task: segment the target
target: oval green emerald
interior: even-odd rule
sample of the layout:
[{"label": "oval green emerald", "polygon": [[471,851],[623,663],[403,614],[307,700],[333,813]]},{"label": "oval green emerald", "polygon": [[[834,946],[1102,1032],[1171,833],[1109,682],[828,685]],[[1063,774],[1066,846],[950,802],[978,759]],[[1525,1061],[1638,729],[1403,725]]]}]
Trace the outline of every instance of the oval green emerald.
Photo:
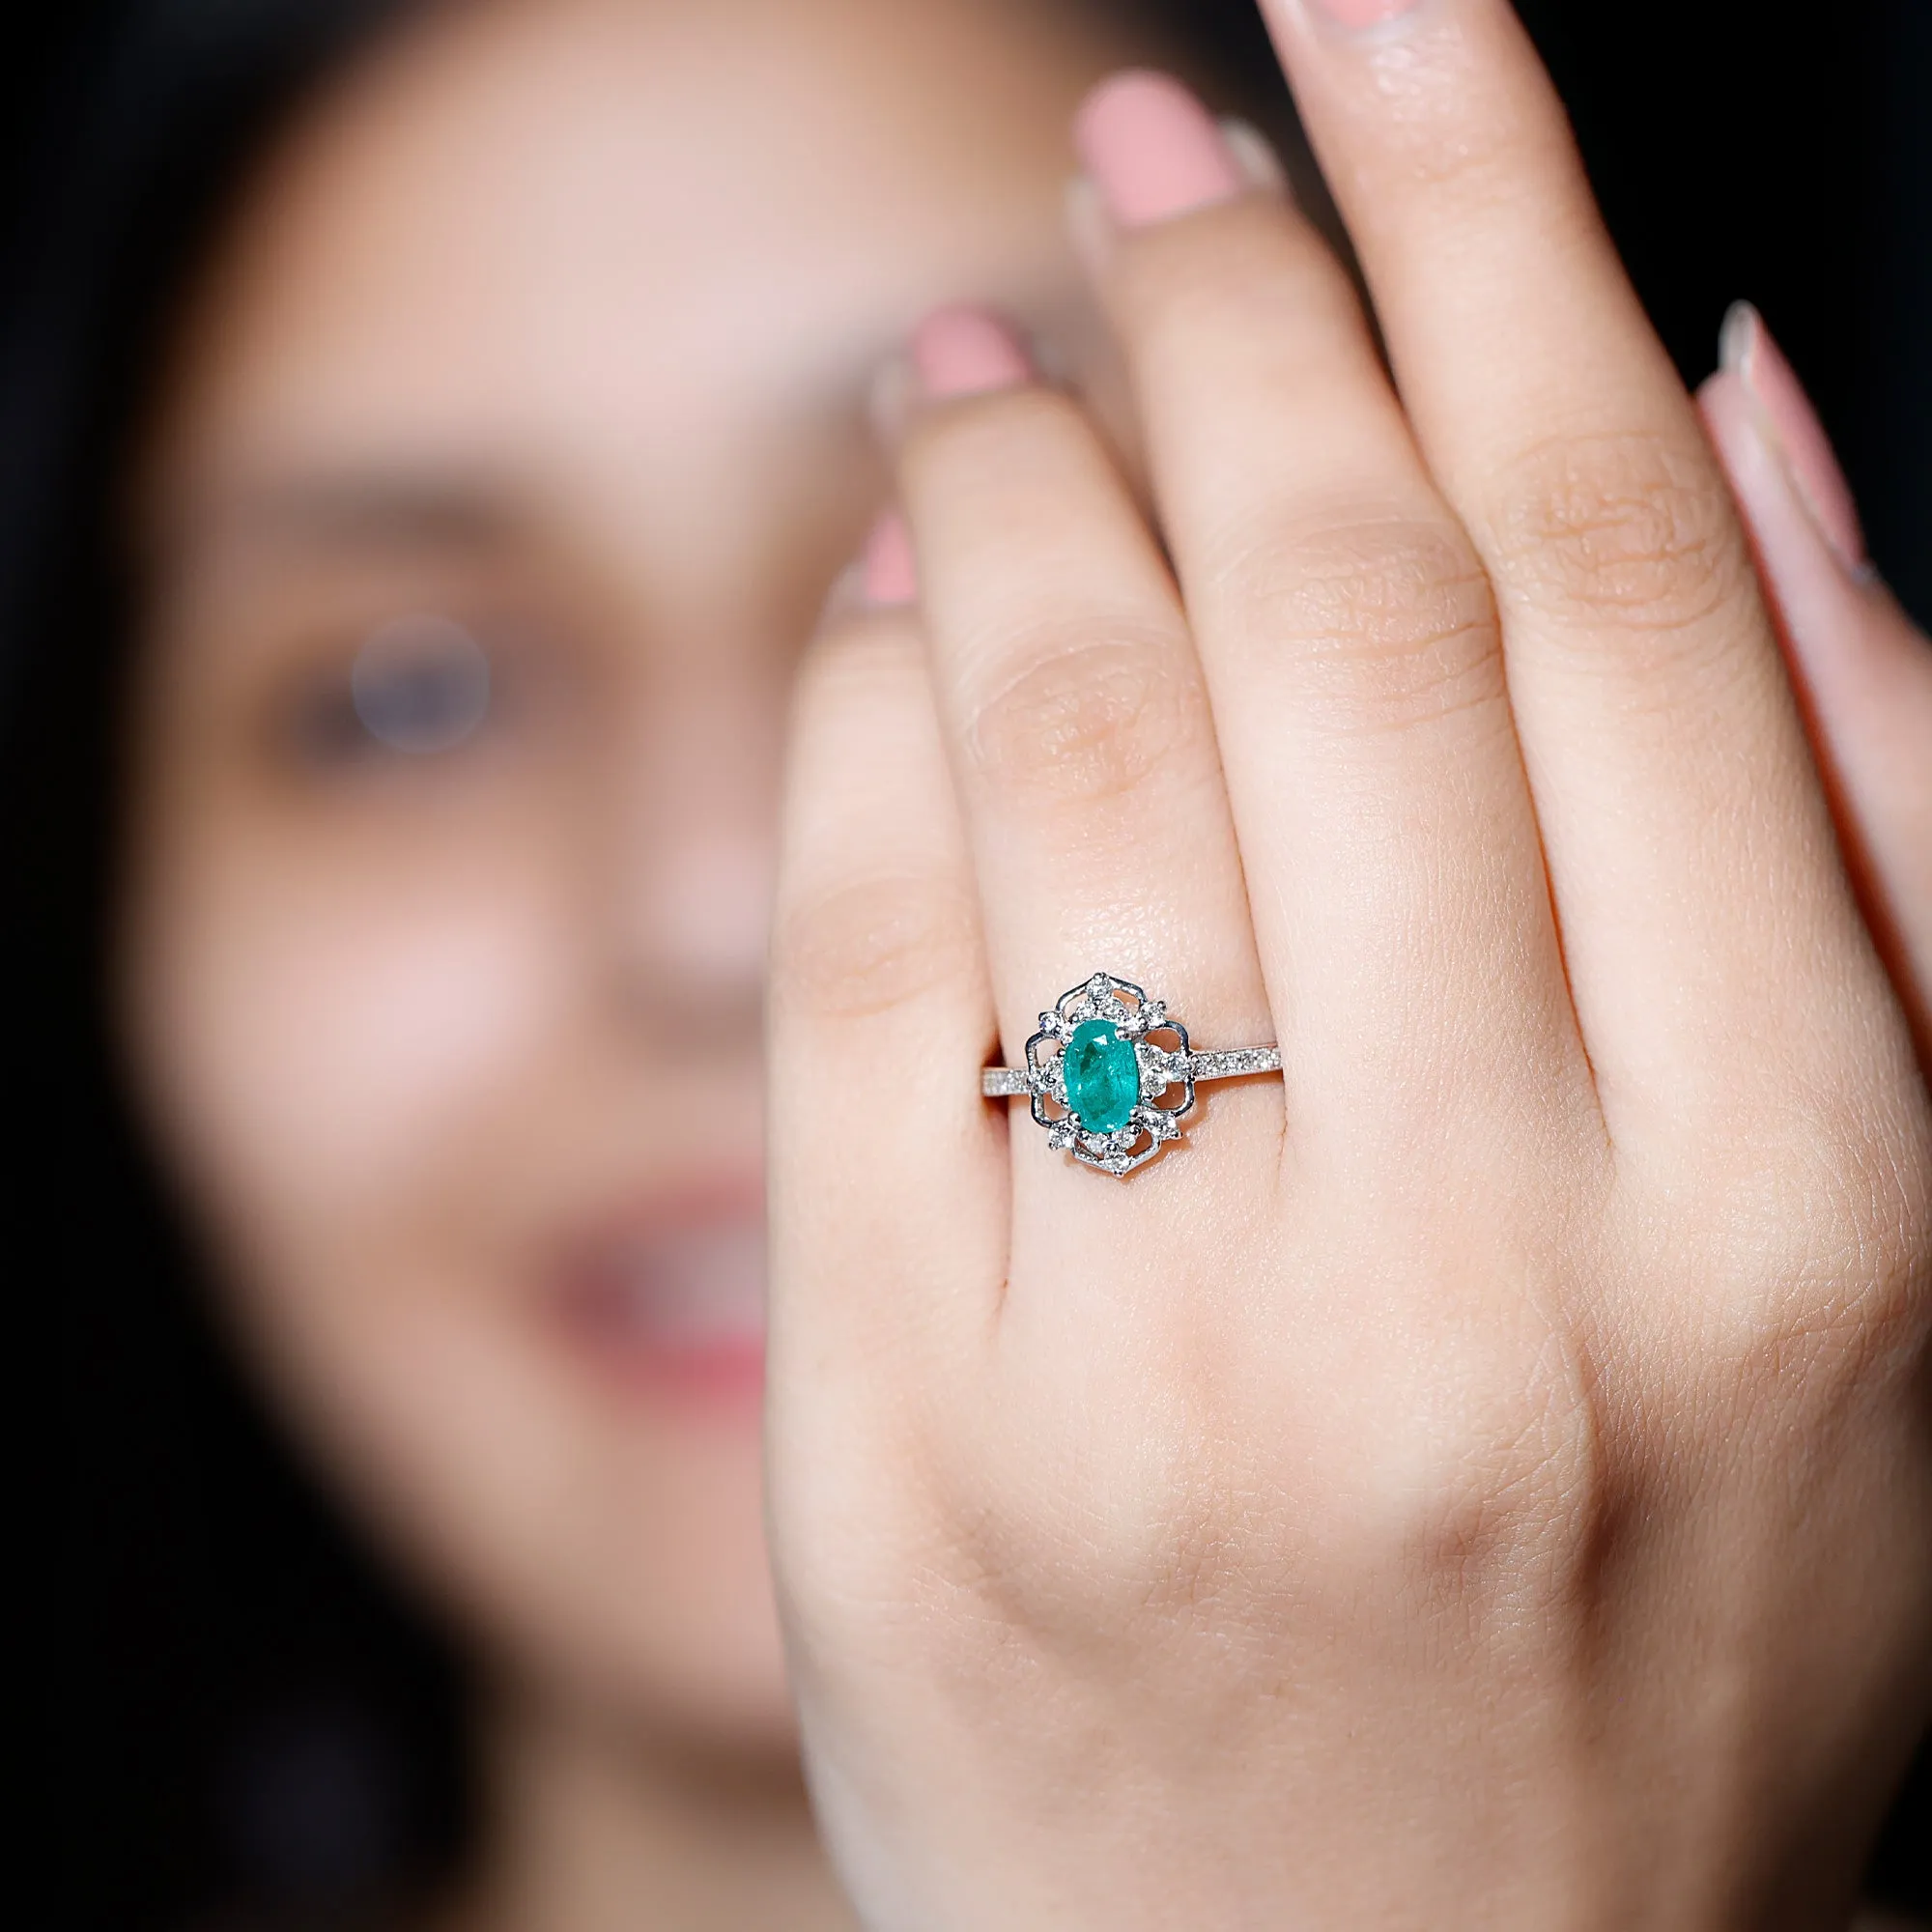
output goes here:
[{"label": "oval green emerald", "polygon": [[1075,1027],[1065,1049],[1063,1066],[1067,1104],[1089,1133],[1114,1133],[1125,1127],[1140,1097],[1139,1066],[1133,1043],[1122,1037],[1115,1023],[1094,1018]]}]

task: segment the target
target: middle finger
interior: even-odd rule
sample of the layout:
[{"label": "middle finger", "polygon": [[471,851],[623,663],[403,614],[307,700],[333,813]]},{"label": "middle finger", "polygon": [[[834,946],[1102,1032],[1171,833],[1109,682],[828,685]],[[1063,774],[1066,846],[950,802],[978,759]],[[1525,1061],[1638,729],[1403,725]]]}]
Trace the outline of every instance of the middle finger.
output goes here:
[{"label": "middle finger", "polygon": [[1594,1107],[1567,999],[1536,824],[1506,688],[1496,610],[1481,561],[1423,465],[1344,271],[1313,226],[1278,194],[1247,190],[1216,126],[1178,83],[1151,74],[1126,74],[1102,88],[1081,116],[1081,150],[1101,196],[1094,263],[1133,378],[1161,510],[1206,668],[1270,993],[1294,1037],[1283,1042],[1293,1118],[1320,1113],[1350,1143],[1409,1137],[1422,1116],[1463,1134],[1485,1101],[1506,1114],[1553,1068]]}]

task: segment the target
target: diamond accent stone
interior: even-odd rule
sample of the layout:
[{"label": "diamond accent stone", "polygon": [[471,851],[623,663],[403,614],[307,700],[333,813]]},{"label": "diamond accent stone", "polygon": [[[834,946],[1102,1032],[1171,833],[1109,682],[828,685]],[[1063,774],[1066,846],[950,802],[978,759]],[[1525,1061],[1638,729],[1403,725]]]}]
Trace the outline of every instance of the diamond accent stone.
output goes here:
[{"label": "diamond accent stone", "polygon": [[1148,1091],[1157,1093],[1167,1086],[1186,1081],[1192,1065],[1190,1056],[1183,1052],[1171,1051],[1152,1044],[1143,1044],[1139,1050],[1144,1088]]},{"label": "diamond accent stone", "polygon": [[1282,1070],[1279,1047],[1273,1045],[1195,1053],[1188,1056],[1193,1079],[1197,1081],[1219,1079],[1276,1072]]}]

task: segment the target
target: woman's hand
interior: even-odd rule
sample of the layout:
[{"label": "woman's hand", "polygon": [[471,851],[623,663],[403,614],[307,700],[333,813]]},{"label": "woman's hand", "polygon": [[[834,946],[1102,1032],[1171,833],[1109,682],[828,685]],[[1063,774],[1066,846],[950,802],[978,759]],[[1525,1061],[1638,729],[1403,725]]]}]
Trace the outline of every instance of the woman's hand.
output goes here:
[{"label": "woman's hand", "polygon": [[1912,623],[1868,567],[1853,500],[1822,429],[1795,376],[1754,312],[1741,304],[1725,322],[1721,368],[1698,392],[1706,422],[1739,501],[1838,820],[1841,840],[1873,930],[1917,1032],[1922,1065],[1932,1073],[1932,641]]},{"label": "woman's hand", "polygon": [[[1313,231],[1168,83],[1115,82],[1084,117],[1095,272],[1133,378],[1157,504],[1157,536],[1080,408],[1037,384],[996,325],[954,311],[921,331],[896,455],[920,593],[882,539],[868,607],[843,609],[813,653],[800,697],[772,1000],[775,1264],[769,1443],[772,1535],[814,1789],[832,1849],[875,1927],[1826,1924],[1848,1904],[1864,1840],[1926,1710],[1932,1471],[1923,1403],[1932,1291],[1932,1122],[1906,1019],[1864,924],[1721,469],[1607,246],[1549,88],[1504,0],[1439,0],[1361,29],[1283,0],[1274,22],[1311,130],[1357,245],[1397,374],[1390,388],[1347,279]],[[1098,967],[1161,991],[1207,1047],[1279,1038],[1284,1077],[1210,1089],[1181,1146],[1122,1184],[1074,1166],[1011,1104],[979,1098],[979,1065],[1016,1057],[1041,1008]]]}]

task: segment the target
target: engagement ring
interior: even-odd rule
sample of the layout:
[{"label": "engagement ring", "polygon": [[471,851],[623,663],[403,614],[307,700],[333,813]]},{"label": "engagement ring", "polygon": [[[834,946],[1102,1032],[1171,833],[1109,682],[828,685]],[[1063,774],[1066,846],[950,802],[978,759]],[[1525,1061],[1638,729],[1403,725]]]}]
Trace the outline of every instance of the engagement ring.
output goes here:
[{"label": "engagement ring", "polygon": [[1281,1071],[1280,1051],[1275,1045],[1210,1051],[1192,1050],[1185,1027],[1136,984],[1097,972],[1039,1015],[1039,1029],[1026,1041],[1024,1068],[990,1066],[982,1070],[982,1093],[987,1098],[1028,1097],[1034,1121],[1047,1132],[1049,1147],[1069,1152],[1084,1165],[1120,1177],[1138,1169],[1181,1136],[1180,1120],[1193,1106],[1198,1082]]}]

